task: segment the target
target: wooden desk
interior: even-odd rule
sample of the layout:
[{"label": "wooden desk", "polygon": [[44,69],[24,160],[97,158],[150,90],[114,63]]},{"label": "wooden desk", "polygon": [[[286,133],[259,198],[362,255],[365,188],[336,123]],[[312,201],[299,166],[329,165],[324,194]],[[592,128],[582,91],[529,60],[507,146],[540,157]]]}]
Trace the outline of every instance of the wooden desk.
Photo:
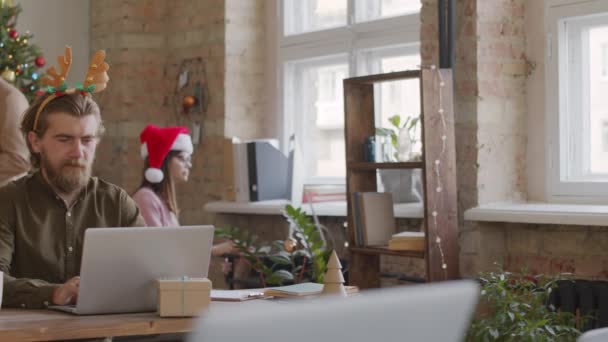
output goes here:
[{"label": "wooden desk", "polygon": [[0,312],[0,341],[29,341],[83,339],[90,338],[176,333],[190,332],[195,321],[191,318],[159,318],[156,313],[147,313],[108,315],[79,316],[48,310],[35,310],[7,309],[3,308]]}]

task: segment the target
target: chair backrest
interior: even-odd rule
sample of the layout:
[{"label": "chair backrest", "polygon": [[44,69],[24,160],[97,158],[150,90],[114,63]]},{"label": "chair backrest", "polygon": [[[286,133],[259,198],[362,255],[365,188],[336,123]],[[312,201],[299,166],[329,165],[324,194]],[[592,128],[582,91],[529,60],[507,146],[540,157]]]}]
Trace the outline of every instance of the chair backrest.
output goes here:
[{"label": "chair backrest", "polygon": [[478,299],[479,288],[476,282],[469,281],[448,282],[365,291],[354,297],[320,297],[312,299],[274,301],[270,300],[258,300],[241,306],[233,305],[229,308],[213,307],[200,318],[189,341],[216,341],[229,342],[256,341],[282,341],[299,342],[310,341],[353,342],[386,341],[437,341],[446,342],[463,340]]},{"label": "chair backrest", "polygon": [[602,328],[600,329],[596,329],[588,331],[581,335],[577,340],[577,342],[603,342],[608,341],[608,328]]}]

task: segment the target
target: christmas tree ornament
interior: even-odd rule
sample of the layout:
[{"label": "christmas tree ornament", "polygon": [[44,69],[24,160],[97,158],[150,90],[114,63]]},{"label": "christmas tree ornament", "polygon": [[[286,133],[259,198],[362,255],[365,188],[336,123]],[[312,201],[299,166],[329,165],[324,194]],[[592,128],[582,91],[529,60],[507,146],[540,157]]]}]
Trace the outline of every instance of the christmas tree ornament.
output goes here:
[{"label": "christmas tree ornament", "polygon": [[10,29],[9,32],[9,37],[13,39],[17,39],[18,37],[19,36],[17,31],[13,29]]},{"label": "christmas tree ornament", "polygon": [[8,82],[12,83],[15,81],[16,77],[15,71],[6,68],[0,75],[2,78]]},{"label": "christmas tree ornament", "polygon": [[286,239],[283,244],[284,249],[286,252],[291,253],[295,250],[297,245],[296,241],[290,238],[291,239]]},{"label": "christmas tree ornament", "polygon": [[322,294],[327,295],[334,295],[343,296],[343,297],[347,295],[344,285],[345,280],[342,274],[342,267],[336,252],[337,251],[333,250],[331,255],[327,264],[327,270],[324,276],[324,285],[323,289]]},{"label": "christmas tree ornament", "polygon": [[43,56],[39,56],[35,58],[35,63],[37,67],[42,67],[44,66],[46,62],[44,57]]},{"label": "christmas tree ornament", "polygon": [[182,106],[185,113],[189,112],[197,103],[198,102],[196,98],[196,97],[189,95],[188,96],[184,96],[182,100]]}]

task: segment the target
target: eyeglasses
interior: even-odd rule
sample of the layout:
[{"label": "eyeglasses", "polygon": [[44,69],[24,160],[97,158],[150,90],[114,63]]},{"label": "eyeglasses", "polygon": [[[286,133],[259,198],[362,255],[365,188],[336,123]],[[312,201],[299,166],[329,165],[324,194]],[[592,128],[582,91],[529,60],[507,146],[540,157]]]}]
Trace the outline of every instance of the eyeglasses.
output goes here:
[{"label": "eyeglasses", "polygon": [[192,160],[191,156],[187,156],[177,155],[176,158],[185,165],[192,165]]}]

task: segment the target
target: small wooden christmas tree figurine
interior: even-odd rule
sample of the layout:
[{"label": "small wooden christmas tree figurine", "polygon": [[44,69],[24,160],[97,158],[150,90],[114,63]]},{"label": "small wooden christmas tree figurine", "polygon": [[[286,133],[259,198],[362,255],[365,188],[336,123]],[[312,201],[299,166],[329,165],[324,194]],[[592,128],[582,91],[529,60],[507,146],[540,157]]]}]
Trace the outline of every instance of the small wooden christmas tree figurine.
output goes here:
[{"label": "small wooden christmas tree figurine", "polygon": [[344,285],[344,279],[341,271],[342,267],[337,255],[334,249],[329,259],[326,272],[324,276],[324,283],[323,294],[334,295],[346,296],[346,291]]}]

